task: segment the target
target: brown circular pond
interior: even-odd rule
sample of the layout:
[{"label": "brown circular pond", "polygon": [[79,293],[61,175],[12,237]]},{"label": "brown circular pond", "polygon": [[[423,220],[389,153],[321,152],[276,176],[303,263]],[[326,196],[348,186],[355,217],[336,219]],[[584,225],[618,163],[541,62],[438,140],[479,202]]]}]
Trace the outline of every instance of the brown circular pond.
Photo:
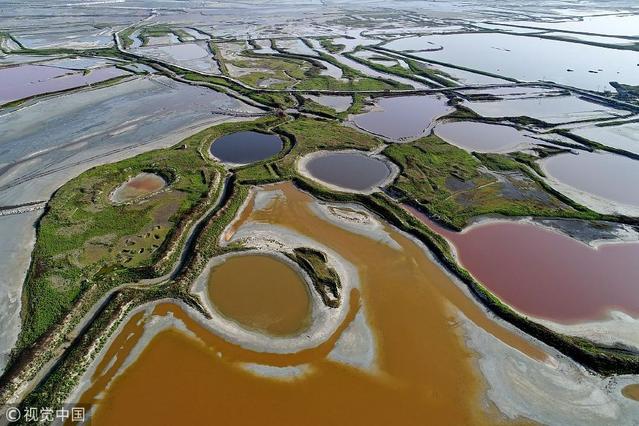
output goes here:
[{"label": "brown circular pond", "polygon": [[622,393],[626,398],[631,399],[637,401],[639,401],[639,384],[631,384],[626,386],[622,389]]},{"label": "brown circular pond", "polygon": [[146,195],[151,194],[160,190],[167,186],[167,181],[159,175],[152,173],[143,172],[125,182],[116,188],[111,195],[112,202],[123,203],[135,200]]},{"label": "brown circular pond", "polygon": [[295,334],[305,329],[310,323],[311,302],[307,285],[302,276],[284,261],[268,255],[239,255],[228,258],[222,263],[212,268],[208,280],[208,295],[214,307],[224,316],[247,328],[278,336]]}]

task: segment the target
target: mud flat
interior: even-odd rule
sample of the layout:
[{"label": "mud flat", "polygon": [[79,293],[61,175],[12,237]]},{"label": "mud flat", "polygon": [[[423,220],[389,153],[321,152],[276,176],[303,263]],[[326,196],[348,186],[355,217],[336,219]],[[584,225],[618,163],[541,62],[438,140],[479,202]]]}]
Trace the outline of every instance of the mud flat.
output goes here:
[{"label": "mud flat", "polygon": [[377,191],[381,187],[388,185],[397,175],[399,171],[398,167],[384,156],[378,155],[368,155],[364,152],[352,150],[343,151],[318,151],[299,158],[296,165],[298,172],[332,189],[345,192],[370,193]]},{"label": "mud flat", "polygon": [[[93,25],[87,24],[70,23],[67,21],[60,21],[58,24],[66,29],[62,32],[57,25],[50,27],[43,25],[41,20],[40,23],[30,28],[21,28],[21,30],[13,32],[14,35],[23,46],[33,49],[62,48],[84,49],[91,48],[107,48],[113,46],[114,43],[110,28],[96,29]],[[71,18],[66,17],[67,20]]]},{"label": "mud flat", "polygon": [[619,310],[613,310],[607,312],[605,316],[599,320],[594,321],[590,320],[572,324],[565,324],[538,318],[534,320],[559,333],[572,336],[583,337],[604,346],[616,347],[625,349],[636,352],[639,351],[639,319],[635,316],[629,315]]},{"label": "mud flat", "polygon": [[[315,50],[320,51],[325,54],[333,57],[335,60],[349,68],[356,70],[365,76],[388,81],[393,81],[399,84],[403,84],[409,88],[414,87],[412,88],[422,89],[427,88],[427,86],[419,82],[389,73],[380,72],[348,57],[341,53],[331,53],[325,50],[316,39],[309,39]],[[370,43],[375,43],[376,40],[368,39]]]},{"label": "mud flat", "polygon": [[530,137],[530,133],[523,131],[519,131],[513,127],[475,122],[445,122],[437,125],[434,130],[435,134],[446,141],[468,151],[501,153],[518,151],[529,147],[536,141]]},{"label": "mud flat", "polygon": [[543,29],[549,29],[565,31],[573,31],[587,33],[601,34],[611,36],[639,36],[639,16],[622,14],[616,15],[614,14],[597,16],[584,16],[577,19],[562,19],[551,22],[535,21],[512,21],[504,23]]},{"label": "mud flat", "polygon": [[31,258],[31,252],[35,243],[35,224],[42,211],[36,211],[17,215],[0,217],[0,234],[5,240],[0,249],[0,278],[0,311],[0,354],[0,371],[3,371],[8,361],[9,354],[17,339],[21,324],[20,312],[22,291],[22,283],[24,282]]},{"label": "mud flat", "polygon": [[156,59],[180,66],[196,70],[197,71],[210,74],[220,74],[220,70],[217,62],[214,58],[212,53],[208,49],[205,42],[193,42],[191,43],[178,43],[169,45],[141,47],[133,49],[134,53],[154,59]]},{"label": "mud flat", "polygon": [[156,174],[152,173],[143,172],[130,179],[126,182],[116,188],[110,195],[111,201],[115,203],[127,203],[153,194],[161,190],[167,186],[167,183],[164,178]]},{"label": "mud flat", "polygon": [[210,150],[211,155],[216,159],[230,166],[244,165],[263,160],[268,158],[278,153],[283,148],[283,143],[279,136],[272,134],[261,133],[252,131],[244,131],[223,136],[212,143]]},{"label": "mud flat", "polygon": [[477,73],[442,65],[431,63],[418,63],[419,67],[432,70],[440,73],[446,76],[450,76],[458,84],[478,85],[493,84],[508,84],[510,80],[499,78]]},{"label": "mud flat", "polygon": [[10,54],[4,55],[0,53],[0,65],[15,65],[33,63],[38,63],[47,60],[54,60],[59,58],[56,56],[31,55],[21,54]]},{"label": "mud flat", "polygon": [[48,198],[54,190],[72,177],[97,164],[116,161],[152,149],[170,146],[196,131],[220,121],[230,119],[222,113],[227,110],[255,112],[253,108],[225,95],[207,89],[174,82],[163,76],[151,79],[136,79],[110,87],[90,91],[73,93],[41,101],[18,110],[0,115],[0,143],[4,147],[0,169],[0,204],[10,205]]},{"label": "mud flat", "polygon": [[[639,422],[639,412],[636,401],[629,399],[622,393],[626,386],[637,382],[637,376],[617,376],[605,378],[592,374],[561,355],[554,354],[552,363],[543,363],[530,358],[520,356],[510,347],[503,344],[479,327],[473,327],[471,322],[460,316],[460,323],[466,337],[467,343],[478,355],[477,365],[486,381],[487,389],[487,398],[509,419],[526,418],[543,424],[588,425],[614,424],[631,426]],[[553,353],[552,349],[548,348],[549,353]]]},{"label": "mud flat", "polygon": [[588,245],[593,248],[597,248],[602,245],[608,243],[635,242],[639,241],[639,230],[631,225],[605,221],[589,221],[563,218],[559,219],[541,218],[532,218],[532,223],[537,223],[563,234]]},{"label": "mud flat", "polygon": [[432,128],[436,119],[452,111],[452,107],[447,105],[448,99],[442,96],[404,96],[400,97],[385,97],[377,99],[374,107],[370,111],[349,117],[358,128],[394,141],[407,141],[421,137]]},{"label": "mud flat", "polygon": [[639,181],[639,161],[615,154],[599,152],[581,152],[577,154],[562,154],[550,157],[540,162],[550,184],[558,190],[576,201],[600,213],[613,213],[639,217],[639,194],[635,183]]}]

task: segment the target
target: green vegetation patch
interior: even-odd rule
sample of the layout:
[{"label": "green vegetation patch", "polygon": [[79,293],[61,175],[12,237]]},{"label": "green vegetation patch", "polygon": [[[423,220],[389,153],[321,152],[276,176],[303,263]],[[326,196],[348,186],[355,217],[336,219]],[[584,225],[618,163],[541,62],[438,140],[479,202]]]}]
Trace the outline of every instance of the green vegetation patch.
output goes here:
[{"label": "green vegetation patch", "polygon": [[320,40],[319,38],[320,45],[329,52],[332,53],[338,53],[345,49],[346,46],[343,44],[335,44],[332,39],[328,38],[321,38]]},{"label": "green vegetation patch", "polygon": [[276,129],[285,135],[289,135],[295,142],[288,155],[276,162],[274,166],[282,177],[289,178],[294,174],[294,163],[300,157],[308,153],[321,150],[338,150],[347,149],[370,150],[381,144],[380,140],[367,134],[342,125],[337,122],[305,118],[301,118],[294,121],[285,123]]},{"label": "green vegetation patch", "polygon": [[332,56],[323,52],[318,52],[321,59],[341,69],[343,77],[339,80],[328,76],[323,76],[319,75],[305,79],[296,88],[300,89],[311,90],[348,91],[378,91],[396,89],[410,89],[413,87],[388,79],[380,79],[369,77],[360,71],[345,65],[340,62]]},{"label": "green vegetation patch", "polygon": [[454,86],[458,84],[458,79],[447,73],[443,71],[430,67],[426,64],[414,60],[408,59],[404,59],[407,64],[408,64],[411,71],[417,74],[430,79],[439,83],[444,86],[450,87]]},{"label": "green vegetation patch", "polygon": [[224,73],[239,80],[252,87],[259,88],[266,88],[279,90],[286,89],[348,91],[365,90],[385,90],[405,88],[411,87],[388,80],[382,80],[369,77],[358,71],[344,65],[328,54],[319,51],[319,58],[334,65],[342,70],[343,78],[338,79],[320,74],[324,65],[314,57],[284,52],[275,45],[272,40],[273,47],[279,54],[256,54],[245,48],[243,43],[229,42],[224,45],[219,44],[212,47]]},{"label": "green vegetation patch", "polygon": [[139,37],[142,42],[142,46],[147,46],[151,38],[167,36],[171,34],[176,36],[180,42],[192,41],[193,37],[189,33],[182,29],[178,28],[173,28],[167,25],[160,24],[156,25],[148,26],[142,28],[140,32]]},{"label": "green vegetation patch", "polygon": [[242,60],[227,61],[227,68],[229,63],[236,67],[246,69],[246,73],[236,77],[244,83],[253,87],[267,87],[271,89],[283,89],[290,88],[297,83],[319,72],[311,63],[296,59],[289,59],[270,57],[260,57],[248,57]]},{"label": "green vegetation patch", "polygon": [[133,33],[136,31],[136,27],[130,27],[125,29],[118,33],[117,32],[117,36],[120,40],[124,49],[127,49],[133,45],[134,41],[132,38]]},{"label": "green vegetation patch", "polygon": [[223,92],[227,88],[247,97],[254,101],[264,105],[280,109],[286,109],[296,105],[295,101],[288,93],[268,92],[260,92],[246,88],[230,80],[221,77],[211,76],[206,76],[191,72],[182,72],[182,70],[175,68],[176,73],[187,80],[198,82],[204,82],[214,86],[216,90]]},{"label": "green vegetation patch", "polygon": [[[100,286],[100,294],[112,287],[144,278],[152,278],[168,272],[179,251],[175,246],[182,243],[192,221],[204,212],[213,200],[223,169],[208,158],[206,153],[211,141],[225,134],[243,130],[258,129],[273,122],[272,117],[250,123],[229,123],[207,129],[189,138],[172,148],[153,151],[119,162],[96,167],[69,181],[54,194],[38,226],[37,239],[23,293],[23,326],[17,347],[22,348],[33,342],[61,318],[87,289]],[[119,204],[112,201],[111,193],[126,181],[144,171],[161,175],[170,185],[159,192],[126,204]]]},{"label": "green vegetation patch", "polygon": [[334,110],[334,109],[314,101],[313,100],[300,95],[296,95],[295,97],[298,103],[298,111],[304,112],[312,114],[331,119],[343,118],[347,117],[346,116],[345,112],[339,113]]},{"label": "green vegetation patch", "polygon": [[278,90],[290,88],[302,81],[318,75],[320,70],[314,62],[292,55],[256,54],[245,48],[245,43],[227,42],[218,44],[210,43],[213,51],[222,71],[226,74],[239,80],[252,87],[274,89]]},{"label": "green vegetation patch", "polygon": [[390,188],[402,201],[419,205],[444,222],[456,229],[461,229],[472,217],[487,214],[501,214],[511,216],[533,215],[538,216],[595,218],[596,214],[585,209],[578,209],[548,190],[524,163],[506,155],[496,154],[478,154],[474,156],[463,150],[445,142],[435,135],[432,135],[407,144],[396,144],[388,146],[383,153],[399,165],[401,169],[400,175]]},{"label": "green vegetation patch", "polygon": [[[366,59],[346,52],[345,56],[355,61],[363,64],[371,68],[384,73],[392,74],[419,82],[424,83],[424,79],[416,78],[419,76],[427,78],[444,86],[450,87],[456,85],[456,79],[444,72],[427,66],[428,65],[409,59],[401,59],[409,66],[406,68],[397,63],[391,66],[385,65],[372,61],[373,57]],[[377,58],[383,60],[393,60],[397,61],[397,57],[390,57],[378,56]]]},{"label": "green vegetation patch", "polygon": [[[113,164],[96,167],[71,180],[56,192],[39,224],[31,268],[24,289],[24,321],[20,344],[30,343],[61,317],[85,288],[103,280],[117,282],[139,276],[153,275],[148,268],[162,255],[162,247],[174,233],[180,220],[206,198],[215,174],[195,148],[187,144],[185,149],[169,149],[151,152]],[[143,172],[156,173],[170,183],[166,189],[141,201],[127,204],[115,204],[109,194],[126,181]]]},{"label": "green vegetation patch", "polygon": [[310,276],[315,289],[322,299],[323,303],[327,306],[335,308],[341,304],[341,283],[339,277],[335,271],[327,265],[327,259],[325,254],[315,249],[304,247],[294,249],[293,253],[290,257],[304,269]]}]

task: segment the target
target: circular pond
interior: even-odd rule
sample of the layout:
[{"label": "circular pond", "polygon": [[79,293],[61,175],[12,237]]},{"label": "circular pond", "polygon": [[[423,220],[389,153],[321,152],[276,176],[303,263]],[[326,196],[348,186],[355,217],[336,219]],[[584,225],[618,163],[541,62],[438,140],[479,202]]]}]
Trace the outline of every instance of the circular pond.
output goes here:
[{"label": "circular pond", "polygon": [[165,179],[158,175],[151,173],[143,172],[130,179],[116,188],[111,195],[111,200],[116,203],[123,203],[131,201],[156,192],[167,186]]},{"label": "circular pond", "polygon": [[340,152],[318,152],[305,157],[300,164],[301,171],[324,184],[335,189],[356,192],[369,192],[386,183],[396,174],[391,162],[359,152],[342,151]]},{"label": "circular pond", "polygon": [[269,255],[239,255],[230,257],[210,271],[208,279],[208,294],[212,304],[222,315],[250,329],[255,329],[271,335],[282,336],[295,334],[308,327],[310,322],[311,302],[307,284],[300,274],[284,261]]},{"label": "circular pond", "polygon": [[627,398],[632,400],[639,401],[639,384],[629,384],[631,385],[626,385],[622,390],[622,394]]},{"label": "circular pond", "polygon": [[226,135],[219,138],[212,143],[210,150],[211,155],[225,163],[239,165],[247,164],[266,159],[278,153],[283,148],[283,142],[277,135],[261,133],[252,131],[243,131]]}]

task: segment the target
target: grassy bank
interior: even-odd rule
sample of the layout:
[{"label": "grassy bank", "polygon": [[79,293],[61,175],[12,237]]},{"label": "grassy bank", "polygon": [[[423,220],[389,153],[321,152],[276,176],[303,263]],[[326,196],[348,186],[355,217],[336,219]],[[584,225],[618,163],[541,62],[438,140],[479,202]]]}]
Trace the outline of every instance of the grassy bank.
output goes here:
[{"label": "grassy bank", "polygon": [[290,258],[294,261],[310,276],[314,287],[322,299],[323,303],[327,306],[334,308],[339,307],[341,303],[341,283],[339,277],[335,271],[327,265],[327,259],[324,253],[314,249],[305,247],[294,248]]},{"label": "grassy bank", "polygon": [[[430,68],[425,65],[410,59],[401,59],[408,65],[407,69],[398,63],[391,66],[384,65],[359,57],[354,54],[347,53],[345,56],[364,65],[383,73],[391,74],[425,84],[429,83],[417,77],[418,76],[424,77],[442,86],[449,87],[455,85],[455,79],[449,75],[441,71]],[[398,60],[394,57],[380,56],[381,59],[390,60]]]},{"label": "grassy bank", "polygon": [[[258,128],[272,120],[267,119],[254,123],[230,123],[204,130],[171,148],[153,151],[122,161],[93,168],[68,182],[55,193],[38,225],[37,239],[23,293],[23,325],[17,348],[23,348],[31,344],[69,311],[81,294],[89,288],[98,286],[102,289],[96,297],[110,287],[144,278],[152,278],[167,272],[175,261],[180,244],[194,219],[208,207],[215,197],[223,169],[211,161],[206,153],[199,150],[201,146],[224,134],[242,130]],[[123,183],[142,172],[159,174],[168,182],[168,186],[151,197],[127,204],[117,204],[112,201],[110,194]]]},{"label": "grassy bank", "polygon": [[473,155],[464,150],[447,143],[435,135],[431,135],[411,143],[390,145],[382,152],[401,167],[400,175],[388,189],[402,201],[412,203],[424,209],[441,221],[455,229],[462,229],[472,217],[489,214],[500,214],[510,216],[525,216],[574,217],[588,219],[598,218],[597,214],[584,209],[577,209],[547,190],[539,181],[532,178],[525,165],[506,155]]},{"label": "grassy bank", "polygon": [[[193,146],[186,149],[171,149],[152,152],[117,163],[94,168],[67,183],[57,191],[48,204],[47,209],[38,226],[37,239],[23,295],[23,325],[18,347],[27,346],[61,318],[81,292],[98,282],[108,280],[114,285],[138,278],[154,276],[149,267],[155,263],[162,250],[175,235],[180,221],[196,208],[197,204],[206,202],[210,184],[214,178],[214,169],[209,168]],[[168,189],[141,203],[115,204],[110,200],[109,194],[128,179],[143,172],[150,172],[161,175],[170,182]]]},{"label": "grassy bank", "polygon": [[294,121],[286,123],[278,127],[278,131],[291,135],[295,142],[289,154],[276,162],[274,166],[283,178],[289,178],[295,174],[294,165],[296,160],[306,154],[320,150],[340,150],[347,149],[370,150],[380,145],[381,140],[352,128],[343,126],[339,122],[301,118]]}]

